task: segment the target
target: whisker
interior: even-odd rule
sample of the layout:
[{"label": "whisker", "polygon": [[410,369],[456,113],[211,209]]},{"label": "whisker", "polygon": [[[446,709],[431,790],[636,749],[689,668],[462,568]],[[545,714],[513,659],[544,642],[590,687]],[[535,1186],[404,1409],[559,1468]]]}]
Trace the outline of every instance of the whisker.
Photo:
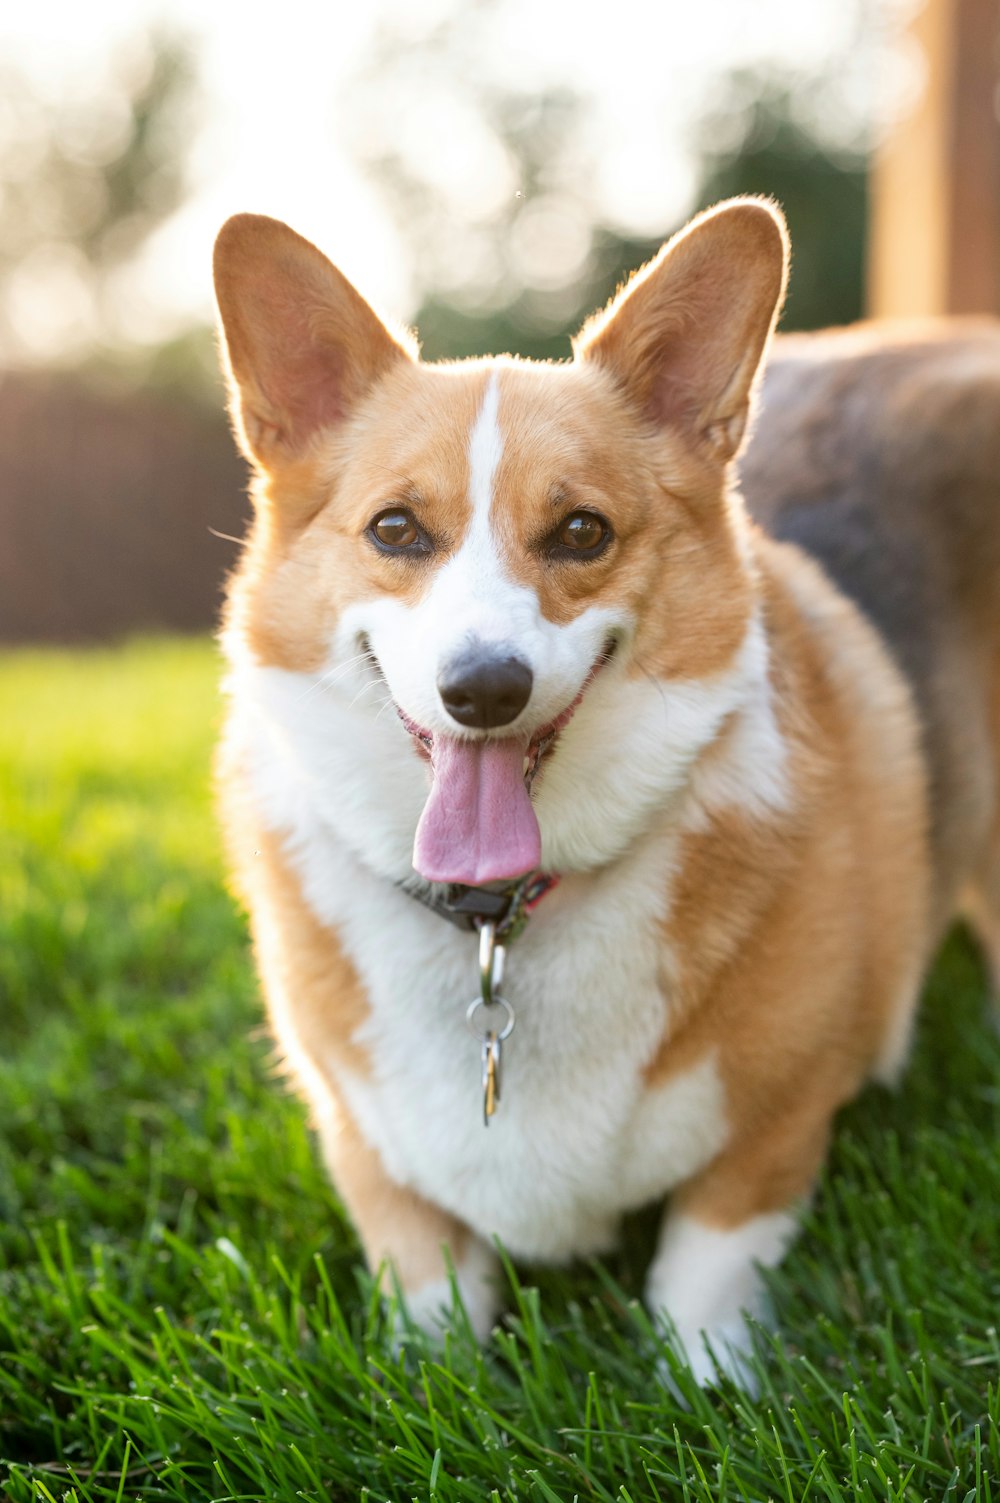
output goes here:
[{"label": "whisker", "polygon": [[662,683],[634,654],[632,660],[643,675],[657,691],[665,710],[669,712],[669,708],[666,690]]},{"label": "whisker", "polygon": [[376,722],[389,706],[395,707],[395,702],[393,697],[390,693],[384,699],[375,717]]},{"label": "whisker", "polygon": [[330,686],[341,676],[345,674],[357,663],[368,658],[370,654],[366,652],[362,652],[327,670],[316,680],[305,689],[295,703],[299,704],[320,689]]},{"label": "whisker", "polygon": [[705,542],[694,541],[681,547],[675,547],[668,545],[665,558],[671,562],[686,559],[694,555],[709,552],[713,545]]},{"label": "whisker", "polygon": [[378,686],[382,681],[378,679],[372,679],[362,687],[351,702],[349,708],[354,708],[367,691]]}]

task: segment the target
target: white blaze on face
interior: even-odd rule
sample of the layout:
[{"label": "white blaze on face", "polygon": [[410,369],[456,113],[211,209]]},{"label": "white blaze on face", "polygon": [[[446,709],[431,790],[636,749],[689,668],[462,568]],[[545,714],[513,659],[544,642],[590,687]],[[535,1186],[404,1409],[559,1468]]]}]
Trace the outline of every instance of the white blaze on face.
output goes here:
[{"label": "white blaze on face", "polygon": [[[496,476],[503,454],[503,440],[499,422],[499,378],[495,372],[490,375],[481,406],[468,441],[470,522],[458,551],[442,567],[419,608],[420,628],[434,641],[435,677],[464,649],[475,643],[488,651],[518,656],[534,671],[539,654],[537,640],[541,617],[536,595],[510,577],[501,558],[492,517]],[[448,720],[439,728],[456,734],[455,723]]]},{"label": "white blaze on face", "polygon": [[[503,454],[503,441],[499,423],[499,377],[494,371],[490,376],[479,413],[472,430],[468,449],[469,465],[469,498],[471,509],[470,525],[462,546],[453,562],[459,565],[455,575],[464,580],[467,592],[481,595],[481,607],[493,602],[502,607],[505,583],[491,521],[496,474]],[[497,623],[503,631],[503,621]]]}]

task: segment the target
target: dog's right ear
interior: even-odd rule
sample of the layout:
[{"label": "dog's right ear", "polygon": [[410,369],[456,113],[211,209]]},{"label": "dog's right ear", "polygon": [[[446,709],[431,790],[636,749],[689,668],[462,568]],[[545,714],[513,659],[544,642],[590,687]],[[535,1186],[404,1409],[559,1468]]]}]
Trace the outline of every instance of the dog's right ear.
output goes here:
[{"label": "dog's right ear", "polygon": [[341,423],[370,388],[399,361],[412,358],[352,286],[316,247],[278,220],[254,214],[239,214],[226,221],[215,242],[214,274],[237,436],[248,458],[268,471],[302,460],[316,435]]}]

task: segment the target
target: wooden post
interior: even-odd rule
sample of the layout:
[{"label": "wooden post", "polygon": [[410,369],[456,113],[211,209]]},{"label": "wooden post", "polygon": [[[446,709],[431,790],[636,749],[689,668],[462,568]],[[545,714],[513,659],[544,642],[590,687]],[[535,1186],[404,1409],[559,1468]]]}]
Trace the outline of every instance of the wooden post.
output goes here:
[{"label": "wooden post", "polygon": [[874,159],[871,181],[868,304],[872,316],[884,317],[950,313],[1000,313],[1000,3],[996,0],[926,0],[910,31],[923,56],[926,75],[923,92],[910,113],[898,122]]}]

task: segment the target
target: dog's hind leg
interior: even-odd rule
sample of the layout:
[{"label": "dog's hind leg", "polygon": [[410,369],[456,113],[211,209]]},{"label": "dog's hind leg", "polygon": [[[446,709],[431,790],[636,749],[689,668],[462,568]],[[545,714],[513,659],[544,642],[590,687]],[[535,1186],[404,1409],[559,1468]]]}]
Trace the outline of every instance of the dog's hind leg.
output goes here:
[{"label": "dog's hind leg", "polygon": [[994,1025],[1000,1032],[1000,836],[999,834],[979,875],[968,887],[963,895],[961,911],[983,952],[989,981]]},{"label": "dog's hind leg", "polygon": [[960,910],[982,950],[989,978],[994,1026],[1000,1032],[1000,620],[997,624],[998,653],[996,671],[996,687],[993,698],[991,718],[993,749],[993,813],[992,826],[982,855],[971,875],[961,897]]}]

